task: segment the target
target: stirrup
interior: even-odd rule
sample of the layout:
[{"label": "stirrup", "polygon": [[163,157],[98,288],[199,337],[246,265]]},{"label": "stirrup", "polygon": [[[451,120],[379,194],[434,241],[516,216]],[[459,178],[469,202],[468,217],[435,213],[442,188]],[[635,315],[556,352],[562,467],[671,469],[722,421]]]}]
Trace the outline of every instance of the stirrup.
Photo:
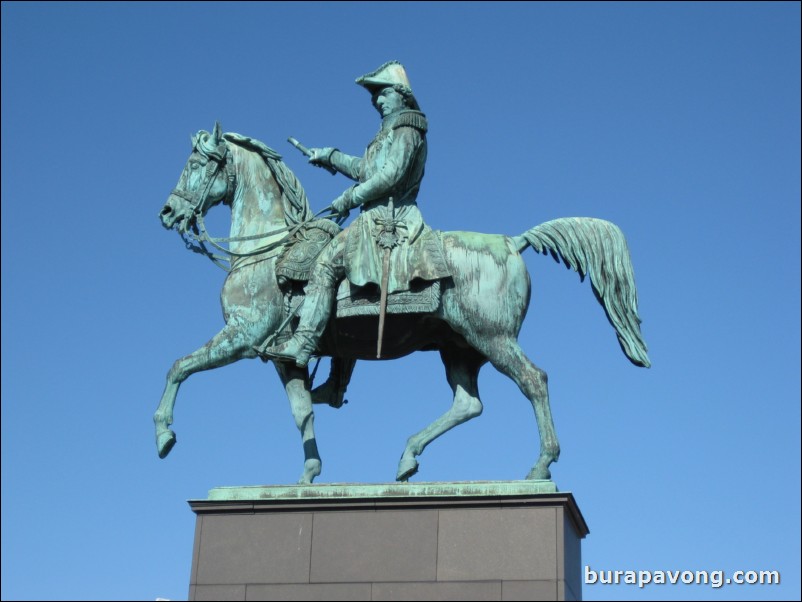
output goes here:
[{"label": "stirrup", "polygon": [[[281,362],[293,362],[299,367],[305,367],[308,363],[314,350],[315,345],[308,339],[302,335],[295,334],[290,340],[280,345],[266,348],[258,351],[261,358],[266,360],[269,359]],[[296,345],[295,351],[291,348]]]}]

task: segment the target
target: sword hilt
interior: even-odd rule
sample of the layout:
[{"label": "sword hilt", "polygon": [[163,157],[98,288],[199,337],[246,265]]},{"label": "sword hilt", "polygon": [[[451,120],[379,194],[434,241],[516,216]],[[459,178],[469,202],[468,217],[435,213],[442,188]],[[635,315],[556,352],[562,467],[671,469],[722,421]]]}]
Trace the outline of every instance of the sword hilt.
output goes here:
[{"label": "sword hilt", "polygon": [[[306,156],[310,158],[314,155],[312,152],[295,138],[290,136],[287,140],[291,144]],[[337,170],[330,166],[319,164],[318,167],[322,167],[328,171],[333,175],[337,174]]]}]

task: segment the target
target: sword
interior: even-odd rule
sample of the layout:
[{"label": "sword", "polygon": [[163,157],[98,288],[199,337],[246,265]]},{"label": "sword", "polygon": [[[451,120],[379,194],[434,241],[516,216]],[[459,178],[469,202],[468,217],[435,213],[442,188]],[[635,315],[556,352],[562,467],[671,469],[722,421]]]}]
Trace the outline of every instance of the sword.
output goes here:
[{"label": "sword", "polygon": [[[381,354],[386,313],[389,282],[390,256],[393,244],[387,244],[384,249],[382,268],[382,277],[380,303],[380,309],[378,331],[377,354],[377,359],[381,359]],[[390,224],[394,217],[393,200],[390,196],[388,204],[388,209]]]},{"label": "sword", "polygon": [[[312,158],[313,154],[310,150],[293,137],[289,137],[287,141],[291,144],[306,156]],[[328,171],[333,175],[337,174],[337,170],[332,167],[324,165],[317,165],[318,167],[322,167]]]}]

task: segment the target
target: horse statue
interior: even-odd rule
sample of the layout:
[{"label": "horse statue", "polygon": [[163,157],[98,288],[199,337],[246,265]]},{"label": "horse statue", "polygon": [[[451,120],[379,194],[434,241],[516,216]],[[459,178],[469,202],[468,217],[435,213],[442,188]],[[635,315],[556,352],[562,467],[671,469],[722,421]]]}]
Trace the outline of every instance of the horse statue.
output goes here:
[{"label": "horse statue", "polygon": [[[531,246],[538,253],[549,254],[591,281],[593,291],[614,328],[625,356],[637,366],[648,367],[647,349],[641,336],[633,271],[625,240],[619,228],[610,222],[591,218],[560,218],[537,226],[516,237],[465,232],[441,232],[445,257],[453,276],[441,282],[439,302],[431,312],[387,315],[382,359],[398,358],[419,350],[439,350],[454,397],[450,409],[424,429],[408,438],[395,478],[403,482],[418,471],[417,458],[432,441],[452,428],[482,414],[477,384],[479,369],[487,362],[513,380],[533,406],[540,438],[540,452],[526,479],[551,479],[550,464],[558,459],[560,451],[550,409],[546,373],[529,360],[516,341],[530,301],[530,279],[520,252]],[[218,122],[212,133],[201,131],[193,138],[192,153],[159,216],[165,229],[176,229],[183,237],[194,232],[206,254],[206,241],[223,250],[220,240],[227,241],[231,265],[221,293],[225,326],[200,349],[176,361],[167,374],[166,386],[154,417],[158,455],[164,459],[177,441],[171,426],[177,393],[181,383],[193,374],[257,356],[256,349],[267,339],[291,328],[292,311],[276,267],[280,257],[297,233],[315,220],[302,186],[277,153],[257,140],[231,133],[223,134]],[[289,398],[292,412],[303,442],[304,464],[299,483],[309,484],[320,474],[322,465],[315,440],[313,402],[307,369],[283,362],[274,363]],[[376,316],[336,318],[334,313],[316,354],[353,363],[357,359],[376,359],[376,334]],[[205,235],[203,217],[211,207],[222,203],[231,206],[230,239],[212,239]],[[330,388],[317,397],[337,394]]]}]

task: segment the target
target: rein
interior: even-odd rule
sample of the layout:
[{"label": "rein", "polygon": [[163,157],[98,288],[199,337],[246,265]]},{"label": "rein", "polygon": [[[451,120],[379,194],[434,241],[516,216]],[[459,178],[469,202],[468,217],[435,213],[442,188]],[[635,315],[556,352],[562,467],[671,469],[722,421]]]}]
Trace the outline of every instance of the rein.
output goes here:
[{"label": "rein", "polygon": [[[331,212],[331,207],[326,207],[311,218],[300,222],[292,227],[287,226],[263,233],[244,237],[228,237],[224,238],[210,237],[205,227],[202,212],[196,212],[195,218],[199,232],[190,232],[189,235],[199,244],[200,249],[192,247],[192,243],[182,236],[189,249],[207,256],[216,265],[228,273],[234,269],[230,266],[225,266],[220,262],[225,261],[231,263],[232,258],[236,259],[255,256],[267,253],[285,245],[297,232],[307,224],[319,217],[325,212]],[[285,231],[289,232],[280,239],[245,253],[234,252],[218,244],[263,239]],[[208,251],[205,246],[206,241],[227,256],[216,255]],[[273,256],[265,256],[262,260],[268,259]]]}]

